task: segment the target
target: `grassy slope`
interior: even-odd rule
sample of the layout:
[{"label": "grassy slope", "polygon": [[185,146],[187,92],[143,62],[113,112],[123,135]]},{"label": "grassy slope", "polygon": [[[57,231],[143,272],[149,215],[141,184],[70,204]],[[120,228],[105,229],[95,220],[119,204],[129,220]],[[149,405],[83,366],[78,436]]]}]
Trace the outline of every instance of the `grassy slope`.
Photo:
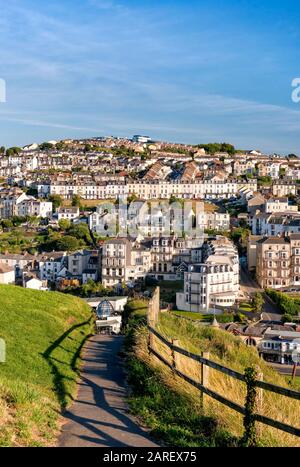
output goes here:
[{"label": "grassy slope", "polygon": [[[286,379],[277,373],[262,360],[255,349],[247,347],[240,339],[226,332],[208,327],[194,326],[193,323],[167,314],[160,314],[159,330],[168,338],[177,338],[181,347],[198,354],[202,351],[209,351],[211,359],[223,365],[241,372],[247,367],[251,365],[255,366],[263,375],[264,380],[283,387],[288,387]],[[263,406],[261,410],[262,414],[295,426],[299,426],[300,412],[300,404],[296,401],[264,390]],[[245,396],[244,384],[210,368],[209,387],[224,396],[243,405]],[[238,436],[242,434],[242,418],[230,409],[211,399],[208,399],[208,410],[211,415],[217,415],[222,424],[234,434]],[[265,446],[299,446],[299,439],[274,429],[258,424],[261,443]],[[199,374],[200,368],[183,357],[180,362],[182,371],[195,378]]]},{"label": "grassy slope", "polygon": [[[236,440],[243,434],[243,421],[240,415],[210,398],[205,397],[205,411],[203,415],[199,406],[199,392],[191,386],[177,377],[154,357],[149,355],[147,348],[147,336],[142,315],[146,308],[133,311],[127,333],[130,351],[134,353],[128,361],[129,377],[133,390],[130,402],[133,412],[142,418],[149,427],[166,442],[173,446],[236,445]],[[198,354],[202,351],[210,351],[210,359],[242,372],[249,365],[258,366],[263,373],[265,380],[281,386],[287,386],[286,380],[276,373],[259,358],[256,350],[246,347],[240,339],[225,332],[208,327],[196,326],[191,322],[162,312],[158,329],[168,338],[178,338],[180,346]],[[261,413],[295,426],[299,424],[300,407],[298,402],[289,400],[282,396],[266,392]],[[242,405],[245,399],[245,387],[242,383],[210,368],[209,388]],[[265,446],[299,446],[299,440],[292,436],[258,424],[260,443]],[[180,356],[179,369],[198,381],[200,373],[200,366]],[[157,347],[167,359],[171,358],[169,350],[157,342]],[[174,400],[179,401],[175,405]]]},{"label": "grassy slope", "polygon": [[45,445],[53,443],[59,413],[71,400],[75,390],[78,364],[78,357],[83,343],[91,328],[90,319],[91,315],[89,307],[82,301],[74,297],[57,293],[28,290],[18,287],[1,285],[0,290],[0,337],[6,340],[6,363],[0,365],[0,445]]},{"label": "grassy slope", "polygon": [[151,430],[151,434],[168,446],[189,447],[217,447],[236,446],[238,440],[219,424],[217,418],[203,415],[201,411],[199,395],[195,398],[190,394],[180,391],[174,384],[174,377],[170,383],[165,373],[155,365],[147,350],[147,333],[145,328],[146,302],[134,301],[129,304],[127,325],[125,329],[125,346],[127,353],[126,361],[128,380],[131,390],[129,401],[132,412],[142,420]]}]

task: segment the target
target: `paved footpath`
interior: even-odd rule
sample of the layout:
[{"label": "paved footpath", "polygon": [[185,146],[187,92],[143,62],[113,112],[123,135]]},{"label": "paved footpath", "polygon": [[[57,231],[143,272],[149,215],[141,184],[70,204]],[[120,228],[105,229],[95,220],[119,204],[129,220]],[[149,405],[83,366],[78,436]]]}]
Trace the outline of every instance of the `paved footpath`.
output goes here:
[{"label": "paved footpath", "polygon": [[141,428],[132,416],[128,412],[126,401],[126,388],[124,382],[124,375],[118,354],[121,349],[123,341],[123,336],[94,335],[86,344],[83,359],[83,363],[77,398],[68,411],[64,413],[64,422],[61,433],[58,439],[58,446],[65,447],[153,447],[157,446],[151,439],[147,432]]}]

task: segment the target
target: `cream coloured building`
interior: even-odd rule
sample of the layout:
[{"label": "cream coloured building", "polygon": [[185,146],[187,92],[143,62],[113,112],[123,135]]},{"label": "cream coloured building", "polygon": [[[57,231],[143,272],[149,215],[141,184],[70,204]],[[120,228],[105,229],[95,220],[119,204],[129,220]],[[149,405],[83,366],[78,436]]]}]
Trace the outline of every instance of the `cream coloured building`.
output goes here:
[{"label": "cream coloured building", "polygon": [[198,312],[210,312],[215,308],[224,308],[233,306],[238,297],[239,289],[239,259],[238,254],[233,244],[226,237],[220,237],[215,240],[208,242],[203,245],[203,252],[202,263],[189,265],[188,271],[184,273],[184,291],[176,294],[176,305],[179,310]]}]

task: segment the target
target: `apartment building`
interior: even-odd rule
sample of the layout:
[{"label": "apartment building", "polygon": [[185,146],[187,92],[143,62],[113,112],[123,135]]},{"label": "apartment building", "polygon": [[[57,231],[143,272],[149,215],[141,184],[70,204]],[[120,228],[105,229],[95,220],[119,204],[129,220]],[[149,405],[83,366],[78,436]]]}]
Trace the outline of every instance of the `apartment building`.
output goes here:
[{"label": "apartment building", "polygon": [[112,286],[124,282],[128,283],[144,279],[147,276],[159,280],[177,280],[183,277],[183,273],[188,269],[188,264],[195,262],[199,262],[201,258],[201,247],[203,243],[203,238],[191,239],[177,238],[173,236],[166,237],[158,237],[146,239],[138,238],[135,240],[124,238],[116,238],[105,242],[102,249],[102,283],[108,286]]},{"label": "apartment building", "polygon": [[257,165],[258,169],[258,175],[261,176],[268,176],[272,178],[273,179],[278,179],[280,174],[280,169],[282,168],[286,168],[288,167],[287,163],[276,161],[278,162],[264,162],[260,163]]},{"label": "apartment building", "polygon": [[131,253],[132,245],[128,238],[115,238],[117,239],[112,239],[105,242],[102,249],[102,282],[104,286],[111,286],[119,284],[117,283],[127,282],[132,279],[130,273],[132,264]]},{"label": "apartment building", "polygon": [[[256,275],[259,285],[263,288],[271,288],[278,289],[292,285],[291,284],[292,252],[290,237],[269,237],[261,239],[257,243],[257,256]],[[299,249],[299,261],[300,259],[300,247]]]},{"label": "apartment building", "polygon": [[14,216],[18,216],[18,204],[27,198],[26,194],[21,190],[17,188],[13,188],[11,189],[4,189],[0,191],[0,217],[3,219],[8,219]]},{"label": "apartment building", "polygon": [[178,309],[188,311],[200,312],[204,313],[216,308],[224,308],[233,306],[238,296],[239,290],[239,261],[238,254],[233,244],[227,239],[220,237],[203,244],[202,263],[188,265],[188,271],[184,273],[184,291],[176,294],[176,304]]},{"label": "apartment building", "polygon": [[86,182],[83,180],[79,182],[74,180],[70,181],[65,180],[60,181],[56,180],[41,182],[38,183],[38,192],[39,196],[46,196],[55,194],[59,195],[65,199],[72,199],[73,195],[78,195],[84,199],[111,199],[125,196],[134,195],[141,199],[168,199],[172,196],[183,198],[214,199],[225,199],[238,195],[243,188],[248,188],[252,191],[257,191],[257,180],[251,180],[245,182],[234,180],[224,180],[220,181],[212,180],[196,180],[182,181],[180,180],[170,181],[163,179],[157,179],[153,176],[144,180],[136,180],[99,182],[92,181]]},{"label": "apartment building", "polygon": [[288,198],[286,197],[274,197],[267,200],[266,199],[265,206],[265,212],[268,213],[272,213],[289,211],[293,211],[297,212],[298,208],[296,204],[294,204],[290,203]]},{"label": "apartment building", "polygon": [[237,160],[232,163],[233,169],[233,173],[237,176],[252,174],[255,172],[255,162],[257,161],[250,159],[240,159],[238,160]]},{"label": "apartment building", "polygon": [[27,198],[17,203],[17,210],[18,216],[32,216],[44,218],[50,218],[52,215],[52,202],[40,201],[29,195]]},{"label": "apartment building", "polygon": [[278,197],[284,197],[297,194],[297,186],[294,181],[288,182],[290,181],[278,180],[274,180],[273,184],[272,185],[272,192],[273,196]]},{"label": "apartment building", "polygon": [[39,279],[55,283],[63,279],[77,280],[84,284],[90,279],[97,281],[100,277],[100,254],[98,250],[81,250],[72,254],[68,254],[64,252],[57,252],[45,253],[36,257],[36,260]]},{"label": "apartment building", "polygon": [[300,212],[292,211],[287,211],[285,212],[279,212],[275,214],[268,214],[260,212],[251,217],[250,224],[253,235],[274,236],[288,235],[291,233],[300,233]]},{"label": "apartment building", "polygon": [[45,253],[40,255],[36,258],[38,263],[38,275],[39,279],[43,281],[46,280],[53,283],[57,282],[61,278],[66,278],[68,274],[68,262],[67,257],[65,252],[52,252],[50,253]]}]

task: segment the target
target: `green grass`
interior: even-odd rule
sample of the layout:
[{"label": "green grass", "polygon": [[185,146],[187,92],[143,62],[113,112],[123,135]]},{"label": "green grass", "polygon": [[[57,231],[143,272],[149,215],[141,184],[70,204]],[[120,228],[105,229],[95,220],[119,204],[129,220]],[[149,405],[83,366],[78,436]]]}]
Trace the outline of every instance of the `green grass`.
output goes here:
[{"label": "green grass", "polygon": [[[172,312],[176,317],[176,315],[180,317],[186,318],[190,320],[208,323],[212,322],[214,318],[214,315],[210,313],[208,314],[203,314],[196,312],[192,312],[177,310],[173,310]],[[240,321],[237,314],[233,313],[226,313],[218,315],[215,316],[218,322],[221,323],[228,323],[238,321]]]},{"label": "green grass", "polygon": [[242,302],[239,306],[239,310],[242,312],[253,312],[253,308],[251,304],[246,302]]},{"label": "green grass", "polygon": [[173,310],[172,313],[179,316],[197,321],[201,321],[205,320],[205,315],[202,314],[197,312],[191,312],[179,310]]},{"label": "green grass", "polygon": [[18,445],[32,446],[53,444],[56,432],[59,413],[72,401],[76,387],[80,352],[83,344],[91,329],[91,312],[87,304],[77,298],[58,293],[27,290],[19,287],[1,285],[0,290],[0,337],[6,341],[6,362],[0,364],[0,445],[5,446]]},{"label": "green grass", "polygon": [[189,447],[225,447],[237,445],[237,438],[232,436],[225,430],[220,427],[216,419],[212,417],[204,416],[201,412],[200,404],[185,396],[165,386],[159,372],[151,368],[137,358],[131,357],[128,361],[128,372],[129,376],[128,381],[132,389],[132,394],[129,401],[131,409],[138,416],[143,419],[144,423],[151,428],[151,432],[154,437],[164,441],[168,446]]},{"label": "green grass", "polygon": [[300,376],[295,376],[295,377],[292,381],[291,376],[285,376],[286,381],[287,381],[291,388],[296,389],[298,391],[300,391]]}]

